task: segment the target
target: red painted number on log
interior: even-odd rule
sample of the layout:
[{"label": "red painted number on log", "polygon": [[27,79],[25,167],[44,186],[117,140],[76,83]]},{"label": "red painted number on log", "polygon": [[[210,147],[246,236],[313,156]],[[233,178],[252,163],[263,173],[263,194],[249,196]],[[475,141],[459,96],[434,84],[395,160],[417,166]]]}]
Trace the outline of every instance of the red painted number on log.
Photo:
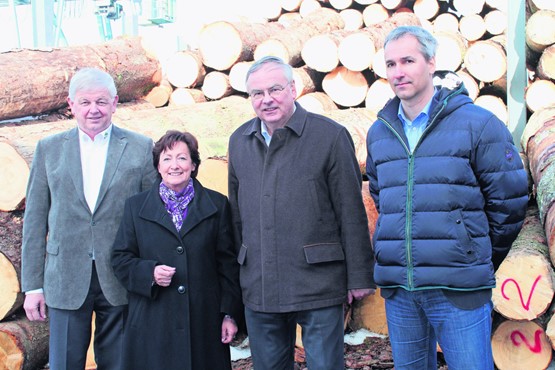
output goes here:
[{"label": "red painted number on log", "polygon": [[541,278],[541,275],[539,275],[534,282],[532,286],[526,304],[524,301],[521,290],[519,284],[515,280],[511,278],[504,281],[502,285],[501,290],[502,296],[507,300],[511,299],[505,294],[505,285],[509,282],[513,282],[517,288],[522,306],[528,311],[529,309],[531,298],[535,289],[537,284]]},{"label": "red painted number on log", "polygon": [[[531,352],[536,353],[540,353],[541,351],[541,344],[540,337],[542,330],[536,330],[534,337],[534,346],[531,346],[524,335],[524,334],[517,330],[516,330],[511,333],[511,339],[514,345],[518,346],[522,343],[523,343],[529,348]],[[517,339],[521,339],[520,343]]]}]

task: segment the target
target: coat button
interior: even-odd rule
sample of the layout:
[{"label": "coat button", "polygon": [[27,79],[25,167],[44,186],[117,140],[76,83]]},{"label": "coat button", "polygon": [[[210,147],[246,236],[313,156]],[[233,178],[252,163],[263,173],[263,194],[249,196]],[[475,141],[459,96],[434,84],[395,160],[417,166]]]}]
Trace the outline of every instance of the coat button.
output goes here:
[{"label": "coat button", "polygon": [[461,224],[461,220],[459,219],[457,219],[456,222],[456,224]]},{"label": "coat button", "polygon": [[177,288],[178,293],[180,294],[184,294],[186,290],[185,286],[181,285]]},{"label": "coat button", "polygon": [[184,250],[185,249],[181,246],[178,246],[176,249],[177,253],[179,254],[183,254]]}]

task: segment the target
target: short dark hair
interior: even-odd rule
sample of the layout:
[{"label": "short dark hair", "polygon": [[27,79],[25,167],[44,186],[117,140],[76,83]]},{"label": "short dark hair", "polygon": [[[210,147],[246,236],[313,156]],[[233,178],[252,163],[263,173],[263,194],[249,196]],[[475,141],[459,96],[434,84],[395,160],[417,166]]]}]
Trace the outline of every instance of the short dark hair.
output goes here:
[{"label": "short dark hair", "polygon": [[156,170],[158,167],[161,153],[168,149],[172,149],[177,142],[182,142],[186,144],[190,152],[192,161],[195,165],[195,169],[191,173],[191,178],[196,178],[201,161],[198,149],[198,141],[195,136],[188,132],[183,132],[176,130],[168,130],[155,144],[152,151],[153,157],[153,164]]}]

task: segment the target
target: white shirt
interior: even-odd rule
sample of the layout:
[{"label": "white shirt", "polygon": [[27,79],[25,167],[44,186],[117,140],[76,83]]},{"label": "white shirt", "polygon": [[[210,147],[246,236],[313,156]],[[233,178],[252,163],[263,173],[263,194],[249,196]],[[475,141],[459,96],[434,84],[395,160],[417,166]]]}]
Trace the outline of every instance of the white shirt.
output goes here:
[{"label": "white shirt", "polygon": [[90,210],[94,212],[96,205],[103,176],[107,157],[108,145],[111,134],[112,124],[107,129],[99,133],[94,137],[94,141],[85,133],[79,128],[79,138],[84,194]]}]

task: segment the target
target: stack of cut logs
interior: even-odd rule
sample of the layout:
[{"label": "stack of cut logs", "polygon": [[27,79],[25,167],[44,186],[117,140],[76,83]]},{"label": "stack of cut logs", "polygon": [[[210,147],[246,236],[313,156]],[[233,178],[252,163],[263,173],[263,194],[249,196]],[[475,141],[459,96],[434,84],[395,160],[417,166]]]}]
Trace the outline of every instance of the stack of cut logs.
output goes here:
[{"label": "stack of cut logs", "polygon": [[[199,32],[197,49],[182,50],[161,61],[141,38],[131,37],[113,40],[101,44],[45,50],[17,50],[0,53],[0,86],[10,86],[0,91],[0,186],[0,369],[40,369],[47,363],[48,324],[27,322],[22,311],[23,294],[20,289],[20,258],[22,217],[25,207],[25,190],[36,142],[43,137],[75,126],[75,120],[59,117],[67,112],[66,98],[68,81],[76,70],[87,65],[106,69],[115,79],[121,100],[113,121],[118,125],[144,134],[156,140],[169,129],[188,130],[198,137],[203,162],[198,177],[207,186],[227,194],[227,140],[234,129],[254,115],[245,90],[245,74],[252,62],[266,55],[277,55],[293,65],[299,102],[309,110],[325,115],[345,125],[353,137],[360,166],[364,172],[366,155],[365,136],[378,111],[393,94],[386,79],[383,57],[383,41],[386,34],[397,25],[410,24],[422,25],[432,31],[439,41],[437,69],[456,71],[463,80],[473,100],[496,114],[502,121],[507,122],[507,59],[506,50],[508,0],[282,0],[261,2],[257,6],[266,22],[220,20],[206,24]],[[522,140],[523,158],[529,170],[532,199],[524,228],[497,274],[497,287],[494,292],[495,321],[492,340],[496,365],[500,369],[543,369],[551,362],[555,332],[555,322],[551,322],[554,289],[553,264],[555,260],[555,164],[555,23],[555,6],[552,0],[527,0],[526,33],[528,79],[526,89],[526,107],[529,118]],[[383,301],[378,294],[353,305],[346,315],[346,326],[351,330],[367,329],[378,334],[388,335]],[[362,191],[372,233],[376,220],[376,211],[365,182]],[[57,114],[25,120],[20,118],[45,115],[53,112]],[[91,352],[88,368],[95,368]]]}]

